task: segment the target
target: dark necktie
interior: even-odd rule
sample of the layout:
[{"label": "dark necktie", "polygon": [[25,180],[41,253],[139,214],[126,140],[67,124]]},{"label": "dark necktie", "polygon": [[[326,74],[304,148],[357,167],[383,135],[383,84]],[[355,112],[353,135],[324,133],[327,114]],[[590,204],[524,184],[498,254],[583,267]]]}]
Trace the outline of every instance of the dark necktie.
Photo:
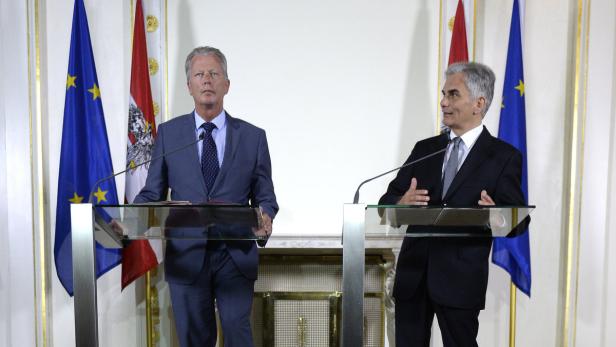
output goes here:
[{"label": "dark necktie", "polygon": [[459,162],[459,157],[458,159],[459,151],[459,146],[461,139],[460,137],[456,137],[452,139],[453,143],[453,147],[450,154],[449,158],[446,164],[443,176],[443,184],[442,197],[444,198],[456,174]]},{"label": "dark necktie", "polygon": [[201,169],[208,192],[210,193],[219,171],[219,164],[216,145],[213,139],[212,134],[213,129],[217,128],[215,124],[209,122],[201,125],[201,126],[205,131],[203,142],[201,157]]}]

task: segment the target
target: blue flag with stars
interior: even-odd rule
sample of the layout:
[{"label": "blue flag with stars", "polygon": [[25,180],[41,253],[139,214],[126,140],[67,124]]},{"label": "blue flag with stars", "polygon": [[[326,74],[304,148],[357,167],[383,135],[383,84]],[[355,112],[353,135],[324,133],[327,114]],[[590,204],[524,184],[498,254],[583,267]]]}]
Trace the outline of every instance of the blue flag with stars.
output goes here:
[{"label": "blue flag with stars", "polygon": [[[526,132],[522,49],[521,38],[519,0],[514,0],[513,7],[503,93],[503,102],[501,110],[498,137],[516,147],[522,154],[523,158],[521,183],[526,203],[528,202]],[[513,238],[494,238],[493,247],[492,262],[508,271],[514,284],[523,292],[530,297],[531,285],[531,267],[528,229],[522,234]]]},{"label": "blue flag with stars", "polygon": [[[75,0],[68,67],[59,172],[54,250],[54,255],[57,274],[60,281],[69,294],[73,296],[73,287],[70,204],[88,202],[90,191],[93,189],[92,204],[119,204],[114,180],[107,180],[96,187],[92,188],[98,179],[111,175],[113,171],[95,65],[91,45],[87,19],[83,0]],[[121,262],[120,250],[106,249],[96,244],[96,274],[97,278]]]}]

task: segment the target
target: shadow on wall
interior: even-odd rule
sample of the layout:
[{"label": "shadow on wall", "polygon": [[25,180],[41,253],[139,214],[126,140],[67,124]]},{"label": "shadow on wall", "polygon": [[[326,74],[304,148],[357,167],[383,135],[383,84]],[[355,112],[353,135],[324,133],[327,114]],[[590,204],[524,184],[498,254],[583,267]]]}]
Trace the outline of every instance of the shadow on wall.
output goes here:
[{"label": "shadow on wall", "polygon": [[[170,81],[170,92],[171,98],[169,101],[170,118],[191,112],[193,108],[193,104],[187,88],[187,82],[184,67],[186,56],[197,46],[205,45],[207,43],[195,43],[195,39],[193,33],[194,28],[191,16],[187,15],[181,19],[176,21],[178,28],[174,31],[178,33],[177,44],[177,50],[172,53],[176,55],[176,66],[169,66],[170,71],[183,72],[178,74],[170,73],[171,76],[175,75],[174,80]],[[190,5],[185,1],[179,1],[177,13],[190,13]]]},{"label": "shadow on wall", "polygon": [[434,113],[435,105],[430,91],[432,87],[429,74],[433,72],[425,67],[431,66],[429,60],[430,38],[432,34],[430,29],[435,26],[430,24],[430,15],[426,4],[427,0],[424,0],[418,14],[414,20],[415,26],[409,46],[407,77],[405,91],[405,96],[400,130],[397,165],[401,165],[410,153],[414,145],[418,140],[435,135],[434,126],[436,117]]}]

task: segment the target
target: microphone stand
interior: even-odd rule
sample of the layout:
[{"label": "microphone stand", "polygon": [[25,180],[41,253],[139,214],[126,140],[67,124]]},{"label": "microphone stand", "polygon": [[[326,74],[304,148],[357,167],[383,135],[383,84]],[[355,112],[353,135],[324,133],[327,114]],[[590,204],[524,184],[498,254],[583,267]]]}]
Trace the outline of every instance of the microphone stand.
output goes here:
[{"label": "microphone stand", "polygon": [[155,160],[161,159],[166,156],[177,152],[191,146],[204,139],[205,133],[201,133],[197,140],[168,152],[155,157],[133,166],[128,165],[126,169],[103,178],[96,181],[91,189],[89,194],[88,203],[92,203],[92,199],[94,194],[94,191],[99,184],[103,182],[113,178],[130,170],[132,170],[142,166]]},{"label": "microphone stand", "polygon": [[442,149],[438,151],[434,152],[412,161],[405,164],[401,166],[380,174],[376,176],[370,178],[360,183],[356,190],[353,201],[353,204],[358,204],[359,198],[359,193],[360,189],[364,184],[374,180],[381,177],[385,175],[399,170],[415,164],[429,158],[439,154],[446,151],[448,147],[451,140],[449,140],[446,146]]}]

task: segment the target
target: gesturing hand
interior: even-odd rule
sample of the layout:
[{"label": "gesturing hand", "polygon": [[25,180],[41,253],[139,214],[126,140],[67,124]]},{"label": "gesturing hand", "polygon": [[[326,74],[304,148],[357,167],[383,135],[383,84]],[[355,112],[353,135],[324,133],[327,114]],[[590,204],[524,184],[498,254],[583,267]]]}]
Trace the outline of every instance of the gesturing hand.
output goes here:
[{"label": "gesturing hand", "polygon": [[478,202],[478,205],[485,206],[490,206],[495,205],[495,203],[491,197],[487,194],[486,190],[482,190],[481,192],[480,199]]},{"label": "gesturing hand", "polygon": [[401,198],[398,202],[399,205],[427,205],[430,198],[428,195],[428,190],[424,189],[417,189],[417,180],[413,177],[409,188],[406,192]]}]

